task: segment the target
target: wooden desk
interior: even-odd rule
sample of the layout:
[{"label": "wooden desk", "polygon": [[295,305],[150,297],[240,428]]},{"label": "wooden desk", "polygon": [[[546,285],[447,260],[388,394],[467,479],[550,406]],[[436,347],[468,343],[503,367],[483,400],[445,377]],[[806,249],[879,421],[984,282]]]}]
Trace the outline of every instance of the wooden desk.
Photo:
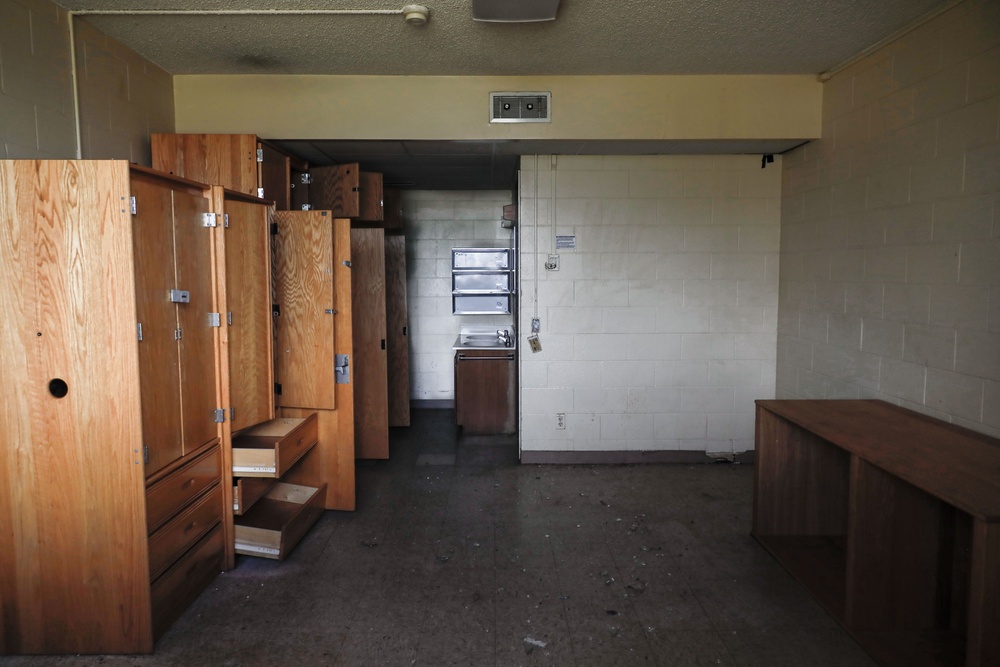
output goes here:
[{"label": "wooden desk", "polygon": [[1000,441],[878,400],[761,400],[757,402],[753,535],[806,587],[879,663],[891,665],[948,665],[987,666],[1000,664]]}]

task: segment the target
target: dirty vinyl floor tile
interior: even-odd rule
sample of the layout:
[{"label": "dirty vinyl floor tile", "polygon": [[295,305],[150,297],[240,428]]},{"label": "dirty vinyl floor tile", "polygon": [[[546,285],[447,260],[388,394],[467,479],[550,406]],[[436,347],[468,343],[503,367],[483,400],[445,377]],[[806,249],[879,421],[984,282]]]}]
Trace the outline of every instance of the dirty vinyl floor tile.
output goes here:
[{"label": "dirty vinyl floor tile", "polygon": [[875,664],[796,581],[750,537],[753,467],[735,464],[591,466],[519,465],[516,437],[462,437],[451,410],[413,410],[411,427],[391,429],[390,460],[357,462],[357,512],[327,512],[284,563],[239,556],[235,570],[221,574],[158,643],[151,656],[46,656],[0,657],[0,667],[83,666],[136,667],[204,665],[269,666],[569,666],[647,665],[657,667],[783,665],[864,667]]}]

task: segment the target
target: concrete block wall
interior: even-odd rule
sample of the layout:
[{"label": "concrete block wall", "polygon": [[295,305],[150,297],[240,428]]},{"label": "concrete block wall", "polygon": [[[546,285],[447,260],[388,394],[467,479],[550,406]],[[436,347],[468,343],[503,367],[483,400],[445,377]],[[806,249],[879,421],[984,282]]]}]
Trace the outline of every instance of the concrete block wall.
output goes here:
[{"label": "concrete block wall", "polygon": [[0,143],[0,158],[76,158],[77,147],[68,13],[48,0],[4,0],[0,5]]},{"label": "concrete block wall", "polygon": [[508,191],[403,191],[403,202],[407,255],[407,291],[409,326],[411,398],[417,400],[454,400],[453,353],[452,346],[462,324],[499,325],[512,323],[514,316],[456,316],[452,314],[451,250],[455,247],[511,247],[512,231],[500,227],[503,205],[512,203],[512,193]]},{"label": "concrete block wall", "polygon": [[879,398],[993,435],[1000,435],[1000,41],[1000,4],[992,0],[968,0],[834,76],[824,87],[824,137],[784,156],[777,390],[778,398]]},{"label": "concrete block wall", "polygon": [[[559,156],[522,159],[520,204],[521,230],[521,445],[523,451],[602,452],[682,450],[700,452],[741,452],[753,448],[754,399],[774,397],[777,314],[781,157],[762,171],[760,156]],[[542,351],[532,354],[524,343],[533,315],[540,318]],[[555,251],[554,235],[575,236],[576,249]],[[558,272],[543,268],[548,254],[560,255]],[[566,429],[557,429],[558,413],[566,414]]]}]

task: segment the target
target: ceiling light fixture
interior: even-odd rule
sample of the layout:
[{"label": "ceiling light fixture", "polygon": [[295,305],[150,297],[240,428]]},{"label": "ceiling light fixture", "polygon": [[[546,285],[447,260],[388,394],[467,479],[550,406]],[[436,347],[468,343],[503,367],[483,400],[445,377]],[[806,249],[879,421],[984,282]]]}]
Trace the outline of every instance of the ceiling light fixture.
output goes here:
[{"label": "ceiling light fixture", "polygon": [[428,21],[429,15],[429,11],[426,6],[415,4],[410,4],[405,6],[401,10],[405,20],[408,24],[416,26],[422,26]]}]

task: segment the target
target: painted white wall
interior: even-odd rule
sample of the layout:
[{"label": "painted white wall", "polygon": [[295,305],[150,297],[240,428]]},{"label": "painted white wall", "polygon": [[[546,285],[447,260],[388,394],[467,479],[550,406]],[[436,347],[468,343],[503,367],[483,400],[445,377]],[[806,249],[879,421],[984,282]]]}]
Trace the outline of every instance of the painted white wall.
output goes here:
[{"label": "painted white wall", "polygon": [[1000,4],[992,0],[969,0],[835,76],[825,85],[823,138],[787,155],[784,162],[777,393],[779,398],[879,398],[996,436],[1000,434],[1000,213],[997,208],[1000,185]]},{"label": "painted white wall", "polygon": [[[777,315],[781,158],[762,171],[760,156],[559,156],[554,165],[548,156],[522,158],[520,205],[521,231],[521,450],[554,451],[682,450],[737,453],[753,448],[754,398],[773,398]],[[560,250],[560,270],[547,272],[542,265],[554,246],[553,234],[576,236],[575,250]],[[541,320],[541,353],[528,352],[524,340],[535,312]],[[566,430],[556,430],[556,413],[566,413]]]},{"label": "painted white wall", "polygon": [[411,398],[417,400],[454,400],[453,352],[452,347],[462,324],[500,325],[512,323],[514,316],[454,316],[451,311],[451,251],[453,247],[511,247],[512,231],[500,227],[503,205],[512,203],[512,193],[508,191],[403,191],[403,202],[407,251],[407,276]]}]

